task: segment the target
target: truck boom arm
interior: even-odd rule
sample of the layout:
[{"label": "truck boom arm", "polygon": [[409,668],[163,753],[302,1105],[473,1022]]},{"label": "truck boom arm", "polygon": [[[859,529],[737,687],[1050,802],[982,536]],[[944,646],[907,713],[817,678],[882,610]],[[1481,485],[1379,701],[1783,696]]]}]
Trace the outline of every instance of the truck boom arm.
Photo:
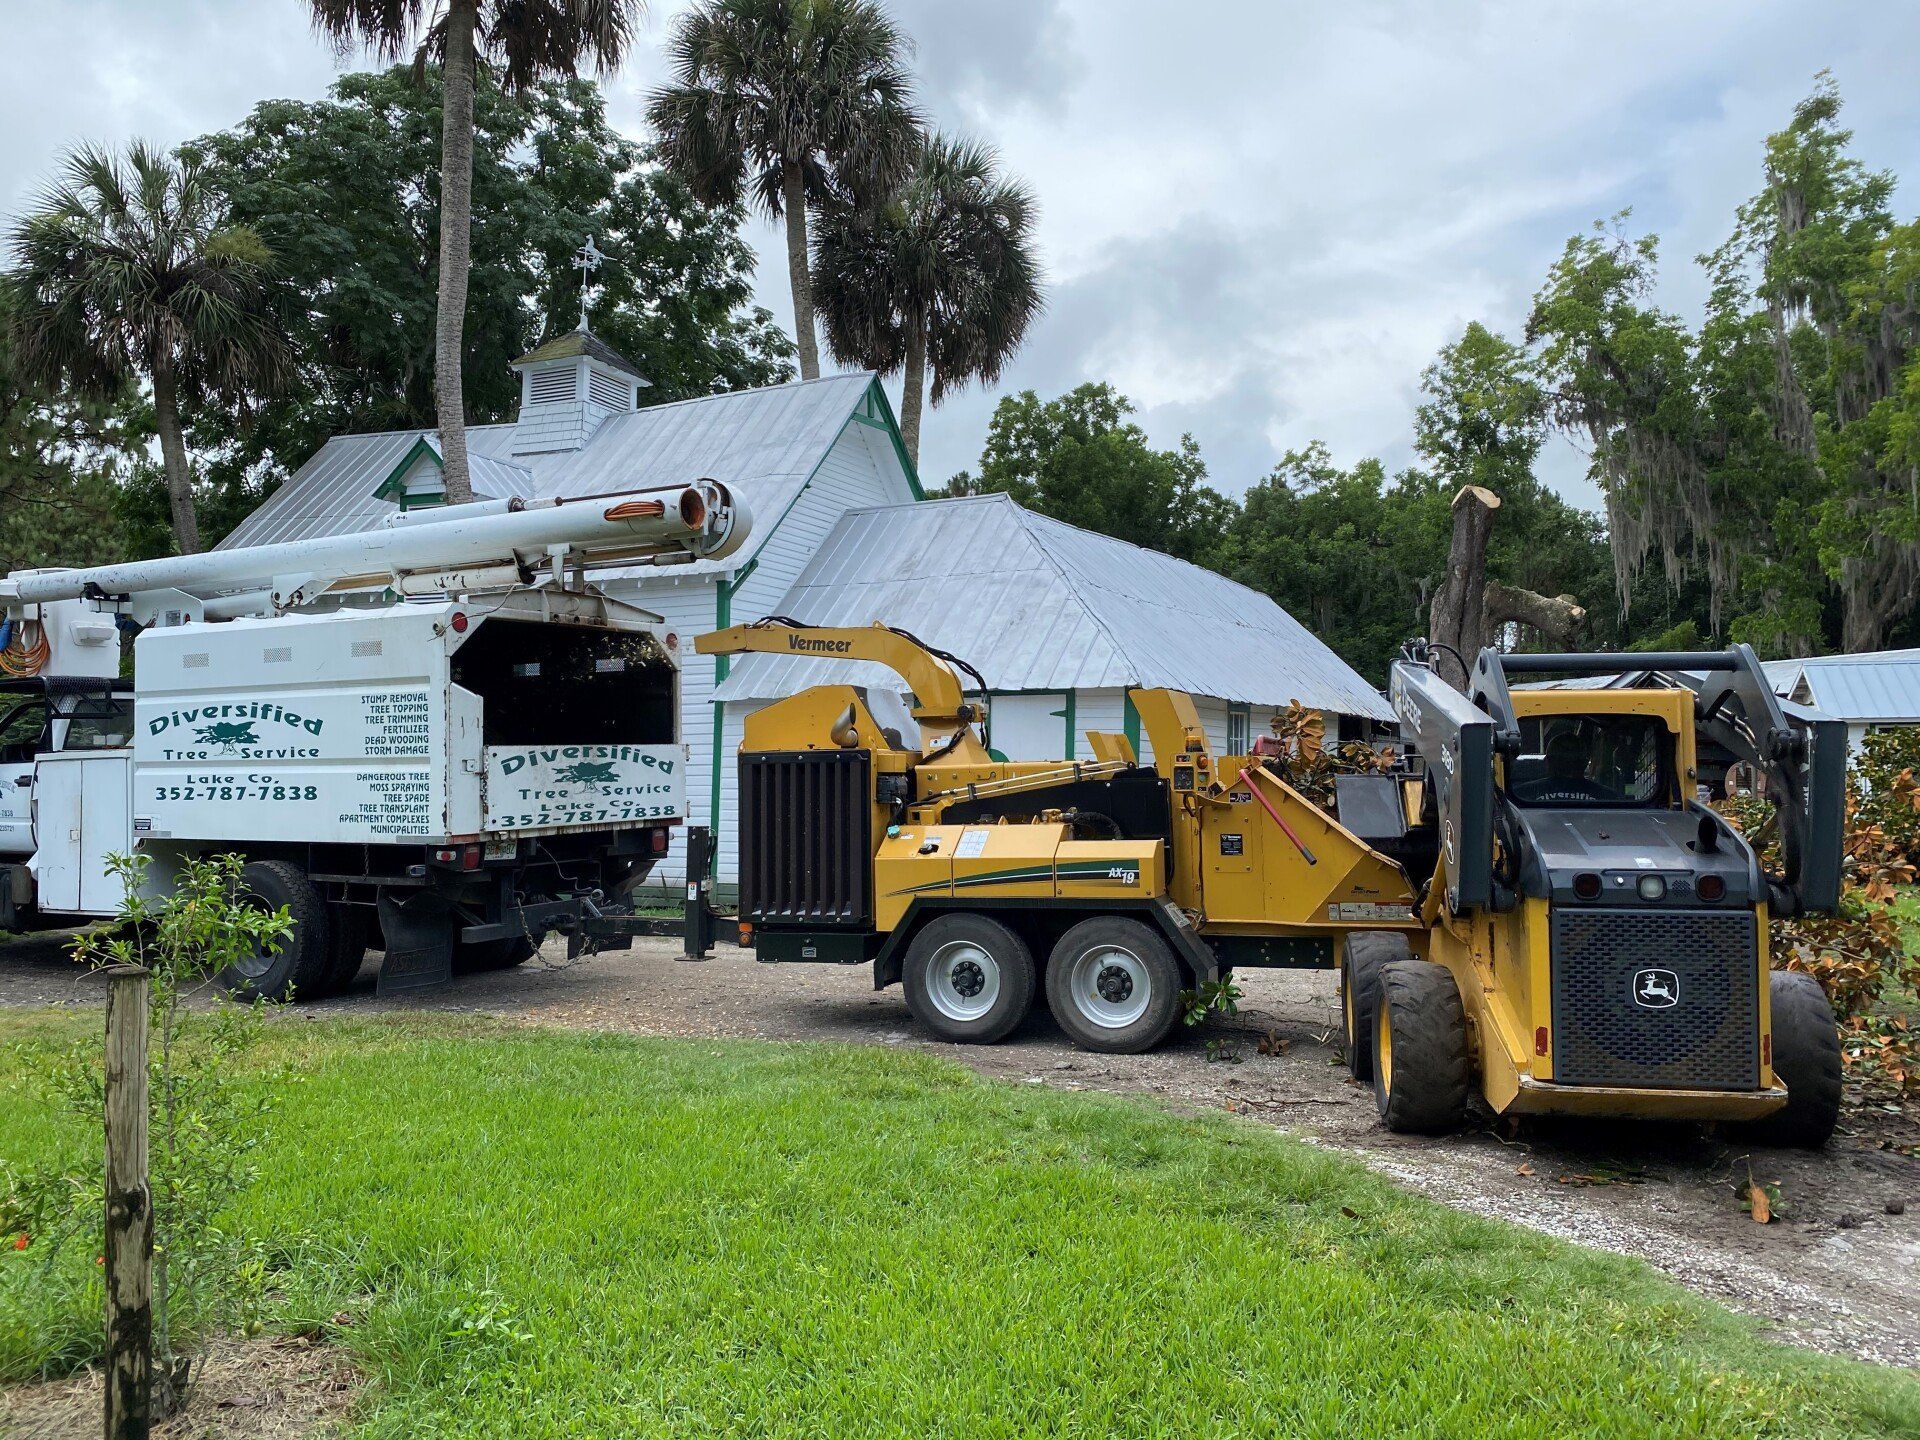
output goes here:
[{"label": "truck boom arm", "polygon": [[15,615],[34,605],[73,599],[120,600],[165,593],[202,600],[234,592],[256,592],[263,607],[289,609],[322,593],[387,585],[406,591],[408,577],[434,576],[484,589],[524,581],[527,574],[545,563],[570,563],[589,566],[722,558],[744,544],[751,521],[745,506],[719,482],[703,480],[691,485],[592,497],[534,500],[465,516],[459,506],[430,521],[315,539],[76,569],[21,572],[0,581],[0,607]]}]

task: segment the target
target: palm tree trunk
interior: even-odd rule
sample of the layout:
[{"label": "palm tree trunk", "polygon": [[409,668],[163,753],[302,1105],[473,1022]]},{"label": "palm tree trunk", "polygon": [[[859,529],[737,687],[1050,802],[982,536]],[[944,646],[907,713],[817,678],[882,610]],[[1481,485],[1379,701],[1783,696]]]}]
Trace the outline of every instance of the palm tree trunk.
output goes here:
[{"label": "palm tree trunk", "polygon": [[436,395],[445,499],[450,505],[472,500],[464,425],[462,355],[470,260],[476,0],[451,0],[447,20],[444,68],[438,299],[436,322]]},{"label": "palm tree trunk", "polygon": [[819,374],[818,350],[815,333],[807,223],[807,200],[802,172],[798,164],[788,163],[783,167],[782,186],[788,257],[795,317],[796,339],[802,380],[818,379]]},{"label": "palm tree trunk", "polygon": [[162,353],[153,360],[152,375],[156,424],[160,441],[176,549],[182,554],[198,553],[202,547],[192,486],[192,479],[179,416],[177,385],[171,355]]},{"label": "palm tree trunk", "polygon": [[910,461],[917,471],[919,456],[919,446],[925,384],[927,345],[924,327],[916,326],[908,338],[903,370],[903,390],[900,416],[902,438]]}]

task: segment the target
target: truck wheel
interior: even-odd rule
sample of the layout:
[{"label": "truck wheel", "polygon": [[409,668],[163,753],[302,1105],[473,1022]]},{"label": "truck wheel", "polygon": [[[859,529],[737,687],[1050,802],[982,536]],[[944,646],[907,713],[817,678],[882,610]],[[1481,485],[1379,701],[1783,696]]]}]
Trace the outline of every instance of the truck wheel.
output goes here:
[{"label": "truck wheel", "polygon": [[241,900],[268,911],[286,907],[293,925],[277,952],[250,955],[225,968],[217,979],[228,992],[242,998],[264,998],[275,1001],[320,997],[325,991],[330,943],[327,907],[305,873],[298,865],[278,860],[249,861],[240,872]]},{"label": "truck wheel", "polygon": [[536,953],[536,946],[529,938],[521,936],[488,941],[456,944],[453,960],[453,969],[455,974],[473,974],[512,968],[524,963]]},{"label": "truck wheel", "polygon": [[1340,979],[1344,1049],[1347,1066],[1354,1080],[1365,1082],[1373,1079],[1373,1034],[1381,984],[1380,971],[1387,964],[1412,958],[1406,936],[1390,932],[1369,932],[1350,935],[1343,940]]},{"label": "truck wheel", "polygon": [[1051,951],[1045,979],[1049,1008],[1063,1031],[1081,1048],[1102,1053],[1140,1053],[1160,1043],[1178,1019],[1183,975],[1170,947],[1151,927],[1131,919],[1106,915],[1082,921],[1066,933]]},{"label": "truck wheel", "polygon": [[325,994],[336,995],[345,990],[358,975],[367,953],[371,911],[363,905],[334,904],[328,907],[328,945],[325,976],[321,985]]},{"label": "truck wheel", "polygon": [[950,914],[933,919],[916,936],[907,952],[902,977],[907,1002],[914,1016],[939,1038],[960,1043],[995,1043],[1007,1035],[1029,1014],[1036,988],[1034,962],[1026,943],[1005,925],[983,914]]},{"label": "truck wheel", "polygon": [[1842,1052],[1839,1031],[1825,992],[1815,978],[1802,972],[1776,971],[1770,975],[1773,1068],[1778,1079],[1788,1088],[1789,1098],[1785,1107],[1763,1118],[1734,1127],[1741,1138],[1756,1144],[1819,1149],[1828,1142],[1838,1121],[1842,1095]]},{"label": "truck wheel", "polygon": [[1373,1082],[1379,1113],[1389,1129],[1403,1133],[1438,1134],[1458,1128],[1464,1122],[1469,1095],[1470,1071],[1466,1024],[1457,986],[1450,972],[1440,964],[1414,959],[1384,965],[1374,1032]]}]

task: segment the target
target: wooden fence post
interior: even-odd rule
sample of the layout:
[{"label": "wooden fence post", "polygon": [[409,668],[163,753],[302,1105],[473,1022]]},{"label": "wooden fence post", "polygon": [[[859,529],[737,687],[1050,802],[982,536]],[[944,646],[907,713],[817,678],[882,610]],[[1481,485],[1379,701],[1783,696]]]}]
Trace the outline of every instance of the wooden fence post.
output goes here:
[{"label": "wooden fence post", "polygon": [[107,1368],[105,1396],[105,1440],[147,1440],[150,1426],[151,1347],[151,1283],[153,1220],[148,1169],[148,1094],[149,971],[136,966],[117,966],[108,970],[104,1086],[105,1142],[105,1253]]}]

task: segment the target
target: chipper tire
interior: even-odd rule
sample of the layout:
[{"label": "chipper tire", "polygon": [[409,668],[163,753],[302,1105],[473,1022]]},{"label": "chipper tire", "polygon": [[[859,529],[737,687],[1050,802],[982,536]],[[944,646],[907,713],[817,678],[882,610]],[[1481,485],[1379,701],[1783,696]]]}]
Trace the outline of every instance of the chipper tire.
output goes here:
[{"label": "chipper tire", "polygon": [[242,999],[263,998],[276,1001],[322,997],[326,992],[330,943],[329,918],[325,902],[300,866],[279,859],[248,861],[239,874],[241,898],[269,912],[285,906],[293,926],[275,953],[259,953],[224,969],[218,978],[223,988]]},{"label": "chipper tire", "polygon": [[1369,1083],[1373,1077],[1374,1026],[1379,1002],[1382,969],[1388,964],[1413,958],[1405,935],[1389,932],[1351,934],[1343,939],[1340,978],[1344,1047],[1347,1066],[1353,1079]]},{"label": "chipper tire", "polygon": [[1827,996],[1815,978],[1802,972],[1774,971],[1770,977],[1773,1066],[1777,1079],[1787,1087],[1790,1096],[1784,1109],[1734,1128],[1741,1140],[1761,1145],[1818,1149],[1826,1145],[1837,1125],[1842,1099],[1842,1054],[1839,1030]]},{"label": "chipper tire", "polygon": [[1459,1128],[1466,1116],[1471,1080],[1466,1019],[1452,974],[1441,964],[1414,959],[1384,965],[1374,1031],[1373,1082],[1379,1113],[1389,1129],[1399,1133],[1440,1134]]},{"label": "chipper tire", "polygon": [[1132,1054],[1151,1049],[1163,1040],[1179,1018],[1184,975],[1168,943],[1148,925],[1125,917],[1103,916],[1082,921],[1069,930],[1052,949],[1047,966],[1046,988],[1049,1007],[1058,1025],[1078,1047],[1098,1053]]},{"label": "chipper tire", "polygon": [[957,1043],[992,1044],[1006,1037],[1030,1012],[1036,989],[1036,967],[1027,944],[1007,926],[983,914],[948,914],[933,919],[913,939],[904,962],[902,978],[908,1006],[917,1020],[938,1038]]}]

